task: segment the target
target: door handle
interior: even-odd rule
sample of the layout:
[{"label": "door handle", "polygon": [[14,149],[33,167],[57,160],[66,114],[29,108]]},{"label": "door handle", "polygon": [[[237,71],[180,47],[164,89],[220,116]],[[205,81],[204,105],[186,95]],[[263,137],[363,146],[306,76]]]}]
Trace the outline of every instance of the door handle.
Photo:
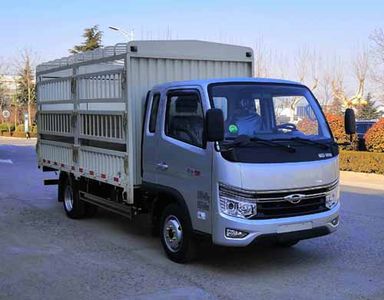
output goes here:
[{"label": "door handle", "polygon": [[159,162],[161,163],[157,163],[156,165],[158,169],[162,170],[166,170],[168,169],[168,165],[164,162]]}]

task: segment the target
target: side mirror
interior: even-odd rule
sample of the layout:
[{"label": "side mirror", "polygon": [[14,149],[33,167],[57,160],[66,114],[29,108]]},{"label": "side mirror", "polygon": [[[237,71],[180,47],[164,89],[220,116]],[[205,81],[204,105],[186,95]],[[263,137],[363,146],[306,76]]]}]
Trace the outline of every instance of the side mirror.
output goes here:
[{"label": "side mirror", "polygon": [[209,109],[206,113],[205,125],[206,131],[206,137],[207,141],[214,141],[212,142],[220,141],[224,140],[224,117],[223,113],[221,109]]},{"label": "side mirror", "polygon": [[345,133],[351,135],[356,133],[356,129],[355,114],[353,109],[348,108],[345,112],[345,121],[344,119],[345,127]]}]

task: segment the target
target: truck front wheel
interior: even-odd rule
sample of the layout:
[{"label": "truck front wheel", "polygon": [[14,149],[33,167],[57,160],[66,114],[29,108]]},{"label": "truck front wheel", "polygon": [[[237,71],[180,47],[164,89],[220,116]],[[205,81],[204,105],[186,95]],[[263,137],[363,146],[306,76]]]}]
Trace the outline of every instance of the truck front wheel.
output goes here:
[{"label": "truck front wheel", "polygon": [[79,199],[79,192],[78,183],[75,179],[68,176],[64,183],[64,187],[61,189],[63,194],[62,197],[64,209],[68,217],[73,219],[77,219],[81,218],[85,216],[85,203]]},{"label": "truck front wheel", "polygon": [[196,242],[193,236],[191,225],[188,221],[186,213],[178,204],[169,204],[164,210],[161,219],[161,231],[160,233],[162,245],[169,259],[178,263],[185,263],[193,260],[196,254]]}]

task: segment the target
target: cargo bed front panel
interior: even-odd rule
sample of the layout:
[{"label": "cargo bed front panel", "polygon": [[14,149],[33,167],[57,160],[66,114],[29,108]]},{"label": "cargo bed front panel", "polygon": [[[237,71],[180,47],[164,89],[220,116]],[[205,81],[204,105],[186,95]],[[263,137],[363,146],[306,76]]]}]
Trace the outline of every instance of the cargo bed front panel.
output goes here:
[{"label": "cargo bed front panel", "polygon": [[252,65],[250,61],[236,61],[214,60],[210,57],[199,59],[170,58],[148,57],[140,57],[140,52],[136,55],[132,55],[129,60],[128,79],[128,103],[133,112],[130,126],[132,126],[131,132],[135,134],[134,141],[133,156],[136,160],[133,164],[134,181],[135,185],[141,184],[141,171],[139,167],[141,164],[141,127],[143,123],[144,109],[145,100],[147,92],[154,86],[161,83],[176,81],[214,78],[237,77],[248,77],[252,76]]}]

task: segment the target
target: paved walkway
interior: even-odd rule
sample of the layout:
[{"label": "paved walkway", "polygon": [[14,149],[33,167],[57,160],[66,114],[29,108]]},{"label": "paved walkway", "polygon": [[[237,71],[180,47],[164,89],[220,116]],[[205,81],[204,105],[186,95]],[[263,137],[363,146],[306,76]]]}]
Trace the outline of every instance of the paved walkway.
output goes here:
[{"label": "paved walkway", "polygon": [[346,171],[341,171],[340,174],[340,179],[341,185],[356,187],[365,188],[371,189],[382,190],[384,191],[384,175],[354,172]]},{"label": "paved walkway", "polygon": [[36,138],[30,138],[30,139],[14,137],[8,137],[0,136],[0,145],[4,145],[5,144],[9,145],[26,146],[32,146],[36,144]]}]

